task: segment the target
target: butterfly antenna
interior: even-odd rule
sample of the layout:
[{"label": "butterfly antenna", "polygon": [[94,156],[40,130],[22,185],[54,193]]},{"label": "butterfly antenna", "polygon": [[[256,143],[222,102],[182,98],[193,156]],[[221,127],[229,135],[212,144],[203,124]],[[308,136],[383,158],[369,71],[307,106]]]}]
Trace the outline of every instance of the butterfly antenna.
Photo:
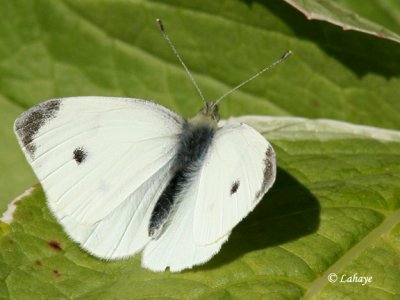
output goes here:
[{"label": "butterfly antenna", "polygon": [[160,19],[156,19],[156,21],[165,39],[176,56],[184,68],[191,81],[195,87],[200,96],[204,103],[206,103],[206,101],[201,90],[200,89],[194,78],[190,72],[186,65],[183,61],[181,57],[172,43],[169,37],[166,32],[165,28],[161,20]]},{"label": "butterfly antenna", "polygon": [[228,95],[235,91],[241,87],[254,79],[266,71],[272,68],[283,61],[289,57],[292,53],[291,51],[287,51],[283,56],[273,63],[267,66],[251,77],[238,85],[232,89],[227,92],[219,98],[214,102],[215,104],[213,105],[216,105],[224,98]]}]

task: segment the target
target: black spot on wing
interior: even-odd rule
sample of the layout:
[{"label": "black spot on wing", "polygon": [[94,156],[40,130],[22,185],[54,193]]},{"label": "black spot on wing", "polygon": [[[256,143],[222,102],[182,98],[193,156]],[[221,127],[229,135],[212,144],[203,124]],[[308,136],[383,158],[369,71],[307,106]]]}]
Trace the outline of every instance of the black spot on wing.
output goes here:
[{"label": "black spot on wing", "polygon": [[34,137],[41,127],[45,124],[50,120],[54,118],[59,110],[60,104],[60,100],[56,99],[46,101],[30,109],[21,115],[16,121],[14,127],[15,131],[18,135],[22,144],[33,159],[34,154],[36,150],[36,146],[33,142]]},{"label": "black spot on wing", "polygon": [[265,154],[264,165],[263,177],[263,181],[261,187],[261,189],[257,192],[255,196],[256,200],[260,198],[266,191],[267,185],[268,187],[273,179],[273,175],[275,172],[275,167],[273,163],[275,155],[273,150],[271,146],[269,146]]},{"label": "black spot on wing", "polygon": [[235,194],[236,193],[238,189],[240,184],[239,180],[238,180],[234,182],[231,187],[230,194],[231,195]]},{"label": "black spot on wing", "polygon": [[87,153],[83,147],[77,147],[73,152],[73,159],[78,163],[76,164],[81,164],[86,158],[87,157]]}]

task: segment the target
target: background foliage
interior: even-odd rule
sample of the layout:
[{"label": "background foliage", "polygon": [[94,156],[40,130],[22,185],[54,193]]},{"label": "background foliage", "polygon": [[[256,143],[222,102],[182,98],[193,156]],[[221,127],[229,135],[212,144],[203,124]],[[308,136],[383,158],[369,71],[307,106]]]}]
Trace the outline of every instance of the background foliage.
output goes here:
[{"label": "background foliage", "polygon": [[[396,1],[379,0],[361,5],[355,0],[325,1],[321,0],[253,1],[137,1],[117,0],[11,1],[1,0],[0,21],[0,211],[4,211],[11,199],[37,181],[23,157],[12,131],[12,123],[20,113],[35,104],[49,98],[83,95],[122,96],[152,99],[189,118],[202,106],[199,98],[153,22],[157,18],[162,18],[171,37],[208,99],[214,99],[290,49],[295,53],[288,61],[225,99],[220,108],[222,117],[237,116],[243,114],[331,119],[398,130],[400,126],[400,38],[400,7]],[[152,274],[138,267],[139,258],[121,262],[104,263],[87,256],[65,237],[46,209],[41,191],[37,189],[32,197],[22,201],[12,227],[1,224],[4,235],[0,243],[0,295],[19,299],[32,292],[62,297],[113,295],[144,297],[156,296],[175,297],[241,296],[248,295],[295,299],[303,295],[326,297],[372,293],[378,297],[389,297],[400,293],[395,283],[400,279],[399,174],[399,140],[395,133],[368,128],[361,132],[341,123],[325,124],[303,121],[304,127],[292,123],[297,119],[263,119],[250,122],[271,140],[278,153],[279,172],[276,187],[248,219],[240,225],[218,256],[203,267],[180,274]],[[325,275],[331,270],[374,276],[374,284],[368,286],[328,284]],[[48,246],[48,241],[57,240],[63,248],[60,252]],[[154,283],[161,289],[154,290]]]}]

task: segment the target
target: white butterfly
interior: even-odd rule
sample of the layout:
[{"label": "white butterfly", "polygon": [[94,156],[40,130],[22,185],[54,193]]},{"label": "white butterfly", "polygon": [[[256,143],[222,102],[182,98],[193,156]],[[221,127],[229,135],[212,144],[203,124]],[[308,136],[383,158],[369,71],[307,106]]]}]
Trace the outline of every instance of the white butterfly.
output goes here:
[{"label": "white butterfly", "polygon": [[[14,129],[24,153],[41,183],[46,194],[49,207],[68,235],[84,249],[97,257],[105,259],[118,259],[130,256],[142,251],[142,266],[154,271],[164,271],[168,266],[171,271],[180,271],[206,262],[219,252],[221,245],[227,241],[231,231],[259,202],[275,180],[276,170],[275,153],[269,142],[257,131],[245,124],[229,121],[219,127],[216,102],[205,102],[205,107],[192,119],[186,120],[164,107],[145,100],[125,98],[101,97],[73,97],[45,101],[22,114],[15,122]],[[170,42],[160,22],[163,33]]]}]

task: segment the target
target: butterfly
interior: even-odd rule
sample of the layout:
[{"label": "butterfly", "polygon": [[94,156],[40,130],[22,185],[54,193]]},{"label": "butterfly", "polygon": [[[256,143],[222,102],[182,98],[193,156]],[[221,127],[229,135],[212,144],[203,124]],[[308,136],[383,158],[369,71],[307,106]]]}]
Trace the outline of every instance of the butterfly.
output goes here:
[{"label": "butterfly", "polygon": [[[121,259],[142,252],[142,266],[151,270],[176,272],[207,262],[216,254],[227,240],[233,228],[253,210],[273,184],[276,176],[276,162],[273,147],[261,134],[248,125],[234,121],[226,121],[222,127],[218,115],[218,102],[204,101],[204,106],[194,118],[187,120],[163,106],[140,99],[92,96],[51,99],[39,104],[26,111],[15,120],[14,131],[27,160],[33,169],[45,192],[48,206],[69,237],[94,256],[108,260]],[[196,87],[197,85],[170,41],[160,20],[158,20],[162,33],[185,68]]]}]

